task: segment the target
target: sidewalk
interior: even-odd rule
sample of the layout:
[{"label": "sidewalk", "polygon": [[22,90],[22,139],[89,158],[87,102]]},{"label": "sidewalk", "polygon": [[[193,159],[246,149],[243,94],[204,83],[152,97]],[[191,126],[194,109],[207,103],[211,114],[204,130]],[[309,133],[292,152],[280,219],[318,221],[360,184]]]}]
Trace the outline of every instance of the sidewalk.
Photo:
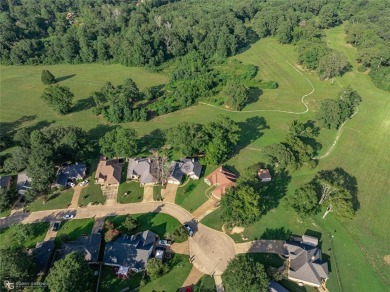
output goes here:
[{"label": "sidewalk", "polygon": [[79,205],[78,204],[79,198],[81,194],[82,188],[80,185],[78,185],[74,187],[74,192],[70,206],[68,208],[74,209],[72,208],[78,208]]}]

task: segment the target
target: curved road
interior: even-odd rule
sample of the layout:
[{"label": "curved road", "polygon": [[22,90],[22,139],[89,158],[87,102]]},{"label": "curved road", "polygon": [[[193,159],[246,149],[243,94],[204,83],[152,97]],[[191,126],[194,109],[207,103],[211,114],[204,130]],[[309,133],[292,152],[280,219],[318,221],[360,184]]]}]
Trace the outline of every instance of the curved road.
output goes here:
[{"label": "curved road", "polygon": [[75,215],[75,219],[89,218],[94,217],[103,217],[117,215],[134,214],[139,213],[158,212],[170,215],[178,220],[182,224],[186,223],[192,227],[195,232],[194,236],[189,239],[189,243],[190,255],[193,259],[193,265],[200,271],[206,274],[213,275],[221,275],[226,268],[228,263],[236,254],[235,245],[234,241],[229,236],[222,232],[207,227],[195,220],[193,216],[188,211],[181,207],[172,203],[152,202],[140,202],[142,203],[121,204],[110,206],[97,205],[74,209],[76,208],[42,211],[27,213],[15,213],[10,216],[0,220],[0,228],[8,227],[20,222],[25,223],[32,223],[62,220],[63,214],[71,214]]}]

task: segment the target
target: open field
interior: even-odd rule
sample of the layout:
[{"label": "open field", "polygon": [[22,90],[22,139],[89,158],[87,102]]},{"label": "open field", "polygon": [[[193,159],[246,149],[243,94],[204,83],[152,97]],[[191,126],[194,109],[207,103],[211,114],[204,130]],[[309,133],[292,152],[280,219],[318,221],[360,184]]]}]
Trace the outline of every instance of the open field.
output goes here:
[{"label": "open field", "polygon": [[[22,245],[27,248],[31,248],[35,247],[36,243],[43,241],[48,230],[50,224],[48,222],[44,222],[42,223],[38,223],[30,224],[32,227],[32,237],[22,242]],[[12,226],[12,227],[0,230],[0,248],[12,246],[15,246],[15,240],[14,235],[16,230],[15,226]]]},{"label": "open field", "polygon": [[[357,286],[362,291],[390,291],[390,265],[385,264],[384,257],[390,254],[389,246],[390,228],[385,222],[390,222],[388,187],[390,183],[390,138],[388,134],[390,126],[390,112],[389,93],[375,88],[366,74],[357,72],[354,60],[355,49],[344,45],[343,26],[327,31],[329,45],[345,53],[354,67],[353,71],[340,78],[333,84],[329,81],[320,81],[315,73],[305,72],[301,75],[290,64],[295,64],[296,54],[292,45],[279,45],[273,38],[263,39],[235,58],[259,66],[259,79],[278,81],[280,87],[275,90],[265,90],[258,100],[244,108],[244,112],[236,113],[202,104],[144,122],[123,124],[123,126],[136,129],[141,136],[157,128],[165,129],[184,121],[206,123],[216,119],[217,114],[225,114],[241,124],[246,131],[239,143],[236,155],[226,163],[239,171],[261,160],[261,148],[283,139],[292,120],[296,119],[304,121],[312,119],[321,99],[334,98],[341,87],[349,84],[360,93],[363,98],[358,114],[347,123],[334,150],[327,158],[323,159],[315,170],[304,168],[292,173],[288,193],[293,192],[296,187],[311,180],[319,169],[332,169],[338,166],[355,176],[358,182],[360,207],[355,218],[349,224],[341,225],[330,214],[325,221],[320,216],[303,222],[293,213],[287,211],[280,205],[266,214],[260,221],[247,227],[242,236],[236,233],[233,238],[238,241],[259,238],[269,229],[275,229],[278,236],[283,229],[296,233],[301,233],[310,230],[321,233],[322,250],[331,257],[331,272],[328,284],[330,291],[356,291]],[[119,65],[92,65],[23,66],[1,66],[1,101],[0,116],[5,127],[41,126],[53,122],[60,125],[79,125],[97,138],[113,126],[92,114],[87,94],[98,89],[108,80],[116,84],[128,76],[132,77],[140,88],[150,85],[164,84],[168,78],[161,74],[150,73],[142,69],[123,67]],[[40,71],[46,67],[58,77],[75,74],[77,75],[60,82],[70,87],[76,97],[76,111],[66,116],[58,116],[39,99],[43,86],[40,82]],[[325,153],[336,137],[336,131],[322,130],[318,140],[323,146],[319,154]],[[217,210],[202,220],[205,224],[220,229]],[[304,113],[306,108],[300,98],[312,91],[312,83],[315,91],[304,99],[310,110]],[[260,110],[284,110],[303,114],[265,112]],[[160,221],[151,224],[160,226],[166,221]]]}]

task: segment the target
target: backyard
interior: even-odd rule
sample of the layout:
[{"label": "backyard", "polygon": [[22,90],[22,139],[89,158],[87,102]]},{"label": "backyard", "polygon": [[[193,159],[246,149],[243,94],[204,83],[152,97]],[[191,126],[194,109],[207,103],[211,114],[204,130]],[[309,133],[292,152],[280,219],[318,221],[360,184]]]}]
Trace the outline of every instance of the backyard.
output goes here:
[{"label": "backyard", "polygon": [[[29,224],[32,228],[31,227],[32,232],[31,236],[22,242],[21,245],[27,248],[31,248],[35,247],[36,243],[43,241],[48,230],[50,225],[47,221],[42,223],[37,223]],[[14,236],[16,231],[17,225],[0,230],[0,248],[14,246],[20,244],[15,242],[15,238]]]}]

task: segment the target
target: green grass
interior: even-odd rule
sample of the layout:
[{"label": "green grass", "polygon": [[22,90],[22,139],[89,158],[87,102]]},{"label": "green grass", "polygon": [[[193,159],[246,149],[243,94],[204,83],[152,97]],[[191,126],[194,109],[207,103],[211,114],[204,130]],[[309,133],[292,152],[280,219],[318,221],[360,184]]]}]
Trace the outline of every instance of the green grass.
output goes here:
[{"label": "green grass", "polygon": [[[168,234],[172,234],[175,229],[181,225],[179,221],[170,215],[158,213],[146,213],[144,214],[131,214],[132,217],[138,220],[139,225],[137,229],[132,233],[135,233],[147,230],[153,231],[154,233],[158,234],[160,238],[165,238]],[[122,228],[121,225],[124,221],[127,215],[119,215],[115,216],[107,217],[107,221],[108,220],[114,223],[114,226],[126,234],[126,229]],[[177,242],[181,242],[178,239]]]},{"label": "green grass", "polygon": [[189,261],[189,256],[178,254],[173,254],[173,257],[167,262],[171,266],[171,270],[168,273],[157,279],[149,282],[143,287],[140,288],[140,292],[161,291],[176,291],[180,288],[191,271],[192,265]]},{"label": "green grass", "polygon": [[139,287],[142,279],[143,275],[142,273],[137,273],[133,275],[127,279],[121,279],[117,277],[113,269],[113,267],[107,266],[103,266],[102,269],[101,280],[99,290],[100,291],[104,292],[105,291],[109,292],[113,291],[117,291],[119,292],[126,288],[129,288],[129,291]]},{"label": "green grass", "polygon": [[[207,292],[216,291],[215,283],[214,278],[208,275],[204,275],[196,284],[194,288],[195,291],[200,291]],[[196,290],[197,289],[199,290]]]},{"label": "green grass", "polygon": [[[43,223],[36,223],[28,224],[32,226],[32,233],[33,233],[32,237],[22,243],[23,246],[27,248],[31,248],[35,247],[36,243],[41,242],[43,241],[47,232],[49,228],[50,223],[46,222],[41,222]],[[15,225],[12,227],[0,230],[0,247],[6,247],[15,246],[14,235],[16,230]]]},{"label": "green grass", "polygon": [[208,200],[208,196],[206,196],[205,191],[211,187],[204,182],[204,177],[209,174],[217,168],[217,166],[203,166],[202,174],[199,180],[194,180],[190,179],[187,184],[183,185],[184,186],[179,186],[176,194],[175,203],[181,206],[191,212],[195,211],[199,207]]},{"label": "green grass", "polygon": [[[127,182],[125,181],[120,184],[118,192],[118,197],[117,199],[119,203],[132,203],[141,202],[143,198],[144,188],[140,186],[140,182],[133,181]],[[127,195],[124,194],[127,193]]]},{"label": "green grass", "polygon": [[71,241],[76,240],[76,239],[84,234],[90,235],[91,234],[94,222],[94,219],[90,218],[86,219],[73,219],[63,222],[60,227],[57,234],[57,240],[58,242],[61,236],[61,235],[65,234],[69,237],[69,241]]},{"label": "green grass", "polygon": [[161,185],[156,185],[154,186],[153,187],[153,198],[156,202],[157,201],[162,199],[161,192],[162,189],[166,187]]},{"label": "green grass", "polygon": [[49,195],[48,202],[47,200],[44,204],[44,199],[43,197],[39,197],[34,201],[28,204],[27,210],[31,212],[39,211],[44,210],[65,209],[71,204],[71,201],[74,193],[74,189],[70,188],[60,193],[56,193]]},{"label": "green grass", "polygon": [[87,187],[83,188],[81,192],[78,202],[79,206],[85,206],[89,204],[90,203],[94,204],[101,203],[99,204],[104,204],[106,200],[106,198],[103,194],[100,184],[95,184],[91,179],[90,182]]},{"label": "green grass", "polygon": [[2,212],[0,212],[0,218],[6,217],[10,215],[11,211],[11,209],[7,209],[9,210],[6,210]]}]

